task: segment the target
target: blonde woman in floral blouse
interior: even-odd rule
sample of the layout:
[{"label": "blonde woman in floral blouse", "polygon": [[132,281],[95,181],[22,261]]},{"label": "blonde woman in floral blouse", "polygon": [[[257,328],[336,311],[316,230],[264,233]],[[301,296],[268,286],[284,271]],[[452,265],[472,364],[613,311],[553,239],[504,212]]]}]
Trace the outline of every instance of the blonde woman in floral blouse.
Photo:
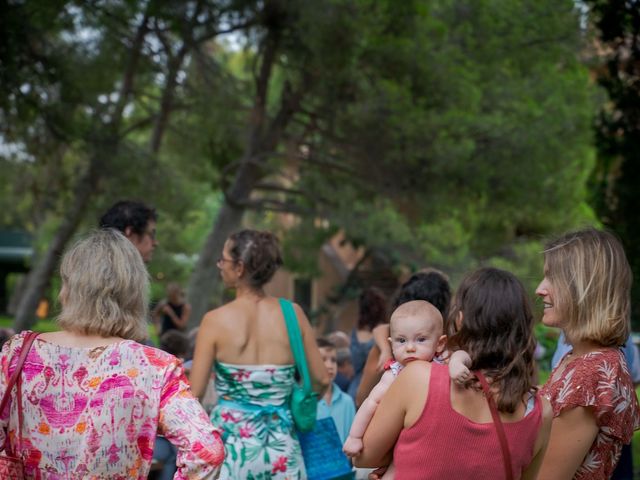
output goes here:
[{"label": "blonde woman in floral blouse", "polygon": [[[222,430],[227,452],[220,479],[270,479],[293,480],[306,478],[300,447],[294,430],[288,402],[294,382],[294,363],[284,319],[278,299],[265,293],[264,286],[272,277],[282,262],[277,241],[273,233],[251,230],[244,230],[231,235],[227,240],[217,265],[225,286],[236,289],[236,300],[206,314],[199,328],[190,380],[195,395],[202,397],[215,362],[215,383],[219,400],[211,415],[212,423]],[[329,377],[316,343],[314,334],[304,312],[298,305],[294,305],[301,332],[308,365],[314,388],[320,393],[329,385]]]},{"label": "blonde woman in floral blouse", "polygon": [[[61,331],[41,334],[32,345],[22,370],[23,448],[19,449],[17,443],[17,403],[14,389],[9,407],[0,413],[0,444],[24,458],[27,478],[112,479],[146,479],[150,468],[154,439],[159,432],[172,442],[178,449],[176,479],[216,479],[224,456],[224,448],[218,432],[213,428],[199,402],[192,396],[180,362],[174,356],[136,342],[147,337],[148,274],[139,252],[120,232],[108,229],[95,232],[65,253],[61,266],[62,287],[59,295],[62,311],[58,319]],[[5,343],[0,358],[0,397],[4,394],[8,379],[15,367],[27,332],[23,332]]]},{"label": "blonde woman in floral blouse", "polygon": [[630,442],[634,430],[640,428],[640,413],[631,378],[621,348],[630,332],[630,299],[631,271],[620,242],[610,233],[593,229],[588,229],[567,234],[550,243],[545,250],[544,278],[535,292],[543,299],[544,313],[542,320],[545,325],[561,328],[572,348],[553,371],[541,392],[549,398],[554,412],[550,441],[540,474],[541,479],[550,480],[559,479],[604,480],[609,479],[619,459],[622,445]]}]

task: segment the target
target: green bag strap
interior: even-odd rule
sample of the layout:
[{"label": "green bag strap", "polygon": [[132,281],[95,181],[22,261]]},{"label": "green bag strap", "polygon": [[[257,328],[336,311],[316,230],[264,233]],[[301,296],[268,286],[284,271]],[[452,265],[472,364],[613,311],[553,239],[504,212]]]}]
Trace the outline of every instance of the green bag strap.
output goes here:
[{"label": "green bag strap", "polygon": [[283,298],[279,298],[279,302],[285,319],[290,345],[296,366],[302,378],[303,384],[303,389],[307,392],[312,392],[311,381],[302,340],[301,332],[295,311],[291,302]]}]

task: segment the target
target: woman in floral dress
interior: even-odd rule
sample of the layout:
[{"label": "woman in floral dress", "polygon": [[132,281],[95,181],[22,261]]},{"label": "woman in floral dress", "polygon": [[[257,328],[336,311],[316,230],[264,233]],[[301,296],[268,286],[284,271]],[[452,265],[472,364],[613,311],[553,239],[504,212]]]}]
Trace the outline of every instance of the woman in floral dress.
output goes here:
[{"label": "woman in floral dress", "polygon": [[[145,480],[149,473],[156,432],[163,435],[177,448],[177,471],[174,479],[216,479],[224,456],[224,448],[219,434],[209,421],[204,410],[191,393],[180,361],[172,355],[136,342],[147,337],[148,275],[140,253],[127,238],[115,230],[100,230],[81,241],[66,253],[61,264],[62,288],[60,294],[62,310],[58,320],[61,331],[40,334],[31,346],[22,370],[22,444],[18,440],[18,407],[14,388],[11,395],[10,406],[0,413],[0,445],[24,459],[26,479],[132,479]],[[4,395],[8,379],[15,369],[27,332],[15,336],[4,345],[0,359],[0,397]]]},{"label": "woman in floral dress", "polygon": [[541,391],[551,402],[554,414],[550,441],[540,474],[542,479],[577,479],[604,480],[609,479],[618,461],[623,444],[629,443],[634,430],[640,428],[640,413],[632,381],[621,348],[630,332],[630,290],[632,275],[623,249],[619,241],[610,233],[593,229],[586,230],[569,233],[550,243],[545,250],[545,264],[544,277],[536,292],[544,302],[544,314],[542,320],[545,325],[561,328],[572,348],[562,359]]},{"label": "woman in floral dress", "polygon": [[[296,438],[288,402],[295,379],[294,363],[284,319],[278,299],[267,295],[263,289],[282,262],[276,238],[272,233],[245,229],[230,236],[217,263],[223,282],[236,291],[236,300],[206,314],[199,328],[190,379],[194,394],[200,397],[204,394],[212,367],[215,362],[215,382],[219,400],[211,415],[212,423],[222,430],[227,452],[220,479],[300,479],[306,477],[299,444]],[[308,364],[314,387],[320,394],[329,385],[329,378],[316,343],[313,331],[303,311],[298,305],[294,305],[301,331]]]}]

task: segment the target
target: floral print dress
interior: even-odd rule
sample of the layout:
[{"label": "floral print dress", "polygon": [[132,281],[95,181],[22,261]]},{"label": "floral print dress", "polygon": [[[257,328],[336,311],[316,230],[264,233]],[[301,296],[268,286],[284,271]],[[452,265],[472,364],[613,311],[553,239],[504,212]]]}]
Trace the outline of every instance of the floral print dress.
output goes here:
[{"label": "floral print dress", "polygon": [[573,478],[581,480],[604,480],[609,479],[619,459],[622,445],[630,443],[634,430],[640,429],[640,412],[635,392],[623,354],[619,349],[609,348],[586,354],[569,361],[563,371],[559,372],[562,362],[554,370],[547,382],[541,390],[541,394],[547,397],[552,405],[554,418],[558,416],[565,410],[577,407],[590,407],[594,412],[599,431],[591,448]]},{"label": "floral print dress", "polygon": [[288,403],[295,380],[293,365],[239,365],[216,362],[215,369],[215,382],[219,400],[211,415],[211,422],[222,431],[227,453],[220,476],[221,479],[265,480],[270,479],[290,480],[306,478],[300,446],[296,436]]},{"label": "floral print dress", "polygon": [[[89,479],[146,480],[151,464],[154,441],[157,433],[163,434],[178,449],[176,480],[215,479],[224,456],[224,447],[220,437],[197,400],[192,395],[180,361],[168,353],[127,340],[95,348],[81,348],[61,346],[36,338],[25,361],[22,372],[23,440],[22,449],[18,449],[16,388],[12,390],[10,403],[0,415],[0,448],[21,453],[24,460],[27,479]],[[3,347],[0,359],[0,399],[4,394],[8,379],[15,369],[26,332],[11,338]]]}]

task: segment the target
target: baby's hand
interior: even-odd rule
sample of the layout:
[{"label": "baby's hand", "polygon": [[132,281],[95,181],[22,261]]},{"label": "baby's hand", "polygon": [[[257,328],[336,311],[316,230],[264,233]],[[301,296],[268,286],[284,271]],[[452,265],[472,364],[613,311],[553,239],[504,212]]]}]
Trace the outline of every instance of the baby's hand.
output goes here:
[{"label": "baby's hand", "polygon": [[459,384],[463,384],[471,378],[471,372],[467,366],[460,362],[449,362],[449,373],[451,379]]},{"label": "baby's hand", "polygon": [[392,352],[390,351],[381,351],[380,356],[378,362],[376,366],[376,370],[379,372],[383,372],[385,364],[391,359],[393,358]]},{"label": "baby's hand", "polygon": [[343,446],[343,450],[345,454],[349,457],[354,457],[360,454],[363,448],[363,444],[362,439],[355,438],[351,436],[348,436]]}]

